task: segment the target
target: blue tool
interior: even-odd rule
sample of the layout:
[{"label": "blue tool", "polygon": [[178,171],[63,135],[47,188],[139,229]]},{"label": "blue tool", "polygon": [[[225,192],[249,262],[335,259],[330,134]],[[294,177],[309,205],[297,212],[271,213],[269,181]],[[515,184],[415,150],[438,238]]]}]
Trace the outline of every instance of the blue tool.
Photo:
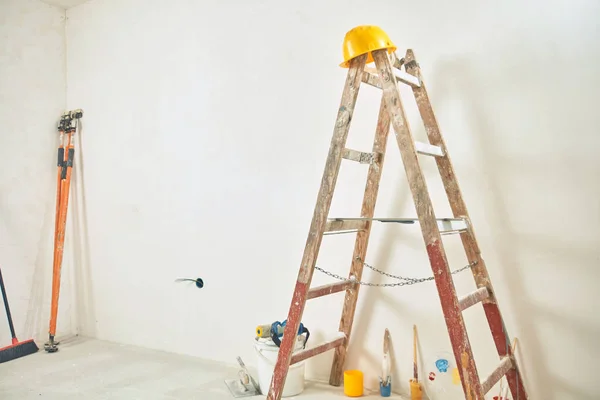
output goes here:
[{"label": "blue tool", "polygon": [[[274,322],[271,326],[271,338],[278,348],[280,346],[281,342],[280,338],[283,336],[285,327],[288,320],[284,320],[282,324],[278,321]],[[306,338],[304,342],[304,349],[310,335],[309,330],[301,323],[300,323],[297,335],[301,335],[305,333],[306,334]]]}]

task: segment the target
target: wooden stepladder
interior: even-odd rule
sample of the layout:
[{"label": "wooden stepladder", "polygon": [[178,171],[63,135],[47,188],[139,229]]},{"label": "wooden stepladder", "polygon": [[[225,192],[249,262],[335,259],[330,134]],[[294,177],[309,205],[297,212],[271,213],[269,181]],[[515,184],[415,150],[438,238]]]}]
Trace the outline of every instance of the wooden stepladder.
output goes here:
[{"label": "wooden stepladder", "polygon": [[[345,297],[338,338],[292,355],[296,335],[284,335],[266,400],[280,400],[289,366],[329,350],[335,351],[330,377],[330,385],[339,386],[342,382],[346,352],[351,333],[372,222],[381,219],[373,218],[390,125],[393,127],[404,165],[440,301],[466,399],[484,400],[484,395],[505,375],[514,400],[524,400],[528,398],[510,343],[485,264],[480,251],[458,183],[413,51],[409,49],[403,59],[398,59],[395,54],[396,47],[380,28],[373,26],[359,26],[346,33],[344,45],[345,60],[342,64],[348,71],[326,164],[287,319],[286,332],[297,332],[307,300],[344,291]],[[330,232],[356,230],[357,232],[348,280],[313,288],[310,287],[323,235]],[[360,218],[330,219],[328,215],[342,159],[369,164],[369,168]],[[372,152],[366,153],[344,148],[359,90],[362,83],[381,89],[382,97]],[[482,303],[500,360],[499,365],[484,381],[480,380],[463,318],[462,311],[478,303]],[[477,287],[476,291],[461,298],[457,296],[441,236],[454,233],[460,235]],[[418,160],[418,155],[434,156],[454,215],[450,218],[436,218],[426,182]],[[398,83],[407,84],[412,88],[430,143],[415,142],[406,117],[398,88]],[[375,68],[365,68],[366,64],[374,61]],[[400,223],[410,219],[395,219]]]}]

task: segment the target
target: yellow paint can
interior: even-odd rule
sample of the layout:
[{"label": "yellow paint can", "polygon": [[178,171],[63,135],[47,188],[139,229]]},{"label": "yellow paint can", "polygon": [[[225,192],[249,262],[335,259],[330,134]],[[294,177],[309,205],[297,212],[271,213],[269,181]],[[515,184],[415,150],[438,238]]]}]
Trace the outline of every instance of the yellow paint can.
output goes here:
[{"label": "yellow paint can", "polygon": [[344,394],[349,397],[359,397],[363,395],[364,381],[363,372],[359,370],[349,370],[344,372]]}]

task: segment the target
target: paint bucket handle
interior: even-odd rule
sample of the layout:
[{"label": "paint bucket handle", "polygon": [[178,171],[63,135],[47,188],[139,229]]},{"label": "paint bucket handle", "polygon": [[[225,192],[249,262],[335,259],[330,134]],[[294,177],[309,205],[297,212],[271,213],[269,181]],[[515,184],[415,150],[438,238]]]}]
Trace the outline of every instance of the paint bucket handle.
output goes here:
[{"label": "paint bucket handle", "polygon": [[[301,334],[306,334],[306,336],[304,340],[303,347],[305,350],[310,334],[309,330],[304,326],[302,324],[301,328],[301,332],[297,335],[301,337]],[[275,344],[279,349],[281,342],[281,341],[278,336],[275,332],[272,332],[271,337],[271,338]]]}]

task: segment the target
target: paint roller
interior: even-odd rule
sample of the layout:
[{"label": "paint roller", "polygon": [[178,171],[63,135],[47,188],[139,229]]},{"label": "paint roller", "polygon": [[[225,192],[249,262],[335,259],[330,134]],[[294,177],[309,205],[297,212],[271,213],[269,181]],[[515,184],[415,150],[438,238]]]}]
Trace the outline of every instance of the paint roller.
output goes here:
[{"label": "paint roller", "polygon": [[[261,325],[257,326],[255,331],[257,339],[262,338],[271,338],[276,345],[280,348],[281,338],[284,333],[287,321],[288,320],[284,320],[283,323],[276,321],[269,325]],[[306,338],[304,343],[304,347],[305,347],[311,332],[307,329],[301,322],[298,330],[298,335],[306,334]]]}]

